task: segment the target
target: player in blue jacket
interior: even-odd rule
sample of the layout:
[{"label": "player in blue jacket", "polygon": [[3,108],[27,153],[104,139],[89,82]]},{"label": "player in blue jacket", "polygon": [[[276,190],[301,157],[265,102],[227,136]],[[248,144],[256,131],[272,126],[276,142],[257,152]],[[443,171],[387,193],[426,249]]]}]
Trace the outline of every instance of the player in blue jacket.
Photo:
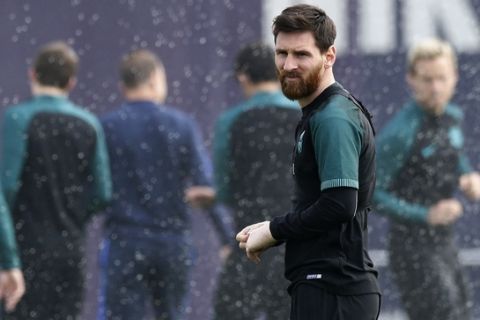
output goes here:
[{"label": "player in blue jacket", "polygon": [[[163,65],[157,56],[145,49],[127,54],[121,63],[120,72],[123,93],[127,101],[117,109],[101,118],[105,130],[111,164],[113,185],[113,200],[106,212],[104,242],[101,254],[101,284],[102,296],[98,319],[145,319],[149,304],[155,312],[155,319],[183,319],[188,294],[190,274],[195,260],[192,235],[191,212],[187,202],[197,206],[204,205],[203,201],[215,197],[212,186],[212,167],[203,146],[203,142],[196,123],[186,115],[163,104],[167,93],[166,75]],[[232,232],[215,206],[207,210],[219,231],[222,243],[232,242]]]}]

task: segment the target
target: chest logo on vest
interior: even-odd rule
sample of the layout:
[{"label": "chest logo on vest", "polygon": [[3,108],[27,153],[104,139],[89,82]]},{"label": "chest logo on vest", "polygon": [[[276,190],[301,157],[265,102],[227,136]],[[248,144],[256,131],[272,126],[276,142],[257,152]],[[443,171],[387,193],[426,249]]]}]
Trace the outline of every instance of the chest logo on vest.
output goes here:
[{"label": "chest logo on vest", "polygon": [[305,132],[304,130],[300,135],[298,139],[296,147],[297,151],[297,153],[301,153],[303,148],[303,140]]}]

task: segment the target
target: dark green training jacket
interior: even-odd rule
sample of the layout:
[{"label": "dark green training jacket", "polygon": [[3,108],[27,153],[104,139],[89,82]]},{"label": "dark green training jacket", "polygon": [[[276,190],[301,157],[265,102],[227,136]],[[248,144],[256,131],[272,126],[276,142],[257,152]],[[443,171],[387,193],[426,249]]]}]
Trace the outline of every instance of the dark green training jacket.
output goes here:
[{"label": "dark green training jacket", "polygon": [[[403,109],[385,126],[377,140],[377,186],[374,197],[376,208],[380,213],[399,219],[426,223],[428,207],[443,198],[451,197],[458,184],[458,177],[462,174],[472,171],[470,164],[463,151],[463,134],[461,129],[462,111],[454,105],[449,104],[446,108],[444,114],[438,117],[430,116],[412,101],[405,105]],[[431,175],[438,170],[437,178],[432,179]],[[418,177],[421,181],[413,181],[414,177]],[[430,182],[424,179],[429,176],[431,177]],[[428,184],[435,181],[435,187]],[[439,184],[444,180],[443,189]],[[415,175],[409,174],[415,170]],[[407,176],[410,181],[405,181]]]},{"label": "dark green training jacket", "polygon": [[83,239],[85,225],[91,214],[104,205],[111,198],[111,181],[107,153],[103,131],[97,119],[90,113],[71,103],[66,97],[36,96],[32,100],[7,109],[4,117],[3,136],[4,141],[1,165],[2,183],[4,194],[11,212],[16,229],[17,241],[22,251],[22,259],[28,256],[34,261],[42,253],[31,248],[42,248],[48,251],[59,249],[48,254],[77,254],[74,249],[78,247]]}]

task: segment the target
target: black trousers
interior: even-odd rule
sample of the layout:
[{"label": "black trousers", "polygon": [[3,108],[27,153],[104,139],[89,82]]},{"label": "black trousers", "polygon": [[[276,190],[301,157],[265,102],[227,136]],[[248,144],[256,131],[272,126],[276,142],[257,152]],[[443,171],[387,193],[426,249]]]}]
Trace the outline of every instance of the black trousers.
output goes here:
[{"label": "black trousers", "polygon": [[336,295],[328,292],[323,288],[304,282],[300,282],[291,288],[291,296],[292,300],[290,320],[374,320],[378,319],[380,308],[380,295],[375,293],[371,294],[355,295],[350,296]]},{"label": "black trousers", "polygon": [[78,320],[81,311],[83,300],[84,278],[83,270],[84,262],[80,254],[65,256],[60,255],[55,257],[48,256],[44,259],[39,258],[38,260],[22,259],[23,269],[26,285],[26,293],[17,306],[14,312],[5,315],[2,319],[9,320],[23,320],[27,319],[36,320]]}]

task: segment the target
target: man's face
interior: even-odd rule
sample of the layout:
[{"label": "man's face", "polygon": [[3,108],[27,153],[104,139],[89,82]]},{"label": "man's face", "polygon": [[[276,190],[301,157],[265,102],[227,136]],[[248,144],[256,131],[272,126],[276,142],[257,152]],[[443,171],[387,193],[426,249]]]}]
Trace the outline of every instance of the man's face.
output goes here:
[{"label": "man's face", "polygon": [[319,49],[315,44],[314,35],[310,32],[296,32],[288,33],[280,32],[277,36],[275,47],[275,61],[279,78],[284,95],[291,100],[297,100],[306,98],[314,94],[318,88],[323,75],[325,71],[324,66],[324,61],[325,57],[321,54]]},{"label": "man's face", "polygon": [[441,114],[444,110],[446,105],[450,100],[454,93],[458,77],[457,72],[450,57],[446,56],[441,56],[433,59],[425,59],[417,61],[415,67],[415,72],[407,75],[407,81],[414,93],[414,97],[418,104],[428,112],[436,114]]}]

